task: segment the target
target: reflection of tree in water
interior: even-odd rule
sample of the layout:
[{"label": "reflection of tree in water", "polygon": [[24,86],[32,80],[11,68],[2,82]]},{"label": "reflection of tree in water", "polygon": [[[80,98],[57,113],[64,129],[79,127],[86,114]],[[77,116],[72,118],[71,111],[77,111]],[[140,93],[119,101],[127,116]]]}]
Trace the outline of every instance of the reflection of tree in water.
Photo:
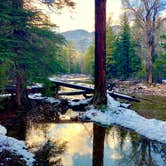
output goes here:
[{"label": "reflection of tree in water", "polygon": [[[32,133],[26,135],[30,138],[27,139],[30,139],[29,146],[29,147],[35,154],[36,161],[34,165],[45,166],[60,166],[64,165],[62,163],[61,154],[65,153],[67,142],[63,142],[60,140],[55,140],[50,137],[49,132],[50,128],[50,124],[48,123],[43,123],[39,124],[31,122],[29,122],[29,128]],[[37,137],[34,137],[34,139],[31,138],[35,135],[36,135],[37,132]]]},{"label": "reflection of tree in water", "polygon": [[35,165],[46,166],[54,166],[52,165],[57,166],[55,165],[60,166],[64,165],[62,163],[62,159],[60,157],[61,154],[64,153],[66,146],[66,142],[61,143],[57,142],[53,142],[49,140],[35,153],[36,157],[36,161]]},{"label": "reflection of tree in water", "polygon": [[[131,149],[127,150],[131,152],[122,155],[124,156],[121,162],[126,165],[133,165],[144,166],[163,165],[163,162],[165,162],[164,166],[166,163],[166,146],[154,141],[148,139],[142,136],[140,136],[136,133],[132,131],[128,131],[128,133],[130,137],[131,145]],[[157,155],[161,156],[157,158],[154,157]],[[123,139],[121,139],[121,141],[126,138],[123,137]],[[123,134],[119,134],[120,136]]]},{"label": "reflection of tree in water", "polygon": [[[129,155],[130,158],[128,159],[128,163],[131,163],[131,161],[135,162],[138,166],[142,166],[146,165],[150,166],[154,165],[154,160],[153,162],[152,157],[151,153],[152,153],[151,143],[148,139],[141,137],[143,138],[139,138],[141,139],[137,141],[139,142],[135,142],[136,145],[133,144],[135,143],[131,144],[135,146],[133,147],[132,145],[132,153],[130,154]],[[133,141],[132,139],[131,141]]]},{"label": "reflection of tree in water", "polygon": [[123,149],[123,145],[124,147],[125,140],[128,134],[128,131],[123,129],[124,128],[120,128],[119,126],[118,130],[120,141],[120,146],[121,152]]},{"label": "reflection of tree in water", "polygon": [[116,158],[112,158],[114,164],[112,165],[127,166],[137,166],[135,165],[142,166],[154,166],[152,165],[158,166],[162,166],[166,165],[166,147],[165,145],[148,139],[137,134],[136,132],[124,129],[124,128],[114,126],[110,128],[106,129],[106,134],[105,138],[106,144],[110,147],[111,151],[110,152],[111,156],[113,156]]},{"label": "reflection of tree in water", "polygon": [[102,166],[103,164],[104,146],[105,130],[106,129],[102,127],[95,124],[93,126],[93,166]]},{"label": "reflection of tree in water", "polygon": [[164,144],[152,142],[151,144],[152,144],[153,149],[155,153],[157,153],[161,154],[161,157],[165,163],[166,166],[166,145]]}]

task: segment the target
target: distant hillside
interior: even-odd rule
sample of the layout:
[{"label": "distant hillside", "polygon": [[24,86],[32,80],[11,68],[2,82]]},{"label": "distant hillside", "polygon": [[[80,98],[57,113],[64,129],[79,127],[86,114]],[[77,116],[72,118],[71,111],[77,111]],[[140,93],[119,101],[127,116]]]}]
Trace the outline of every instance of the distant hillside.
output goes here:
[{"label": "distant hillside", "polygon": [[[67,31],[62,33],[62,34],[66,39],[67,40],[72,41],[74,44],[76,48],[79,52],[82,52],[88,48],[91,44],[94,37],[94,32],[89,33],[88,31],[80,29],[76,30],[70,31]],[[112,27],[113,30],[116,35],[119,32],[120,28],[118,25],[116,25]]]},{"label": "distant hillside", "polygon": [[93,32],[91,33],[87,32],[89,31],[81,30],[81,29],[79,30],[67,31],[63,33],[62,33],[66,39],[67,40],[69,40],[73,42],[76,47],[76,48],[79,52],[83,52],[85,50],[91,45],[93,38],[94,34],[93,36]]}]

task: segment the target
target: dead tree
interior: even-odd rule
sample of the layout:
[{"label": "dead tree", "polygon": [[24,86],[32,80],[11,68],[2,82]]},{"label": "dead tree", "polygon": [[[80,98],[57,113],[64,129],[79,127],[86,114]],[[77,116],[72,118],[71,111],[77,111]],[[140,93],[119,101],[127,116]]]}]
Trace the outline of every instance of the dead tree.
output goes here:
[{"label": "dead tree", "polygon": [[135,17],[144,34],[144,39],[146,42],[147,49],[148,53],[146,65],[147,65],[147,81],[150,85],[153,81],[153,58],[155,54],[155,35],[156,31],[163,23],[166,19],[165,17],[161,15],[162,13],[166,8],[166,2],[165,2],[161,0],[136,0],[132,1],[128,0],[124,0],[123,3],[126,9],[127,9],[134,14]]}]

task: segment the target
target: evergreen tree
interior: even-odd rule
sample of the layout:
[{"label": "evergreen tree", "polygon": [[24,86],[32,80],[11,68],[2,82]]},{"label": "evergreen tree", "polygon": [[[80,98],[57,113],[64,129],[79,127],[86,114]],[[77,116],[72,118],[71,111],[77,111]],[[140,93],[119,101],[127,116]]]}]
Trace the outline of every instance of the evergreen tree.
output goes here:
[{"label": "evergreen tree", "polygon": [[113,77],[114,73],[114,64],[115,62],[113,58],[113,51],[114,45],[115,35],[113,33],[111,23],[111,18],[109,18],[106,25],[106,77],[109,78]]},{"label": "evergreen tree", "polygon": [[119,44],[118,43],[119,47],[119,52],[115,58],[116,58],[116,64],[117,72],[117,76],[123,79],[125,79],[129,78],[130,69],[129,66],[129,62],[130,46],[130,29],[128,19],[126,14],[125,13],[122,19],[121,32],[121,33],[118,40]]},{"label": "evergreen tree", "polygon": [[133,40],[133,39],[132,37],[130,43],[130,47],[129,62],[129,67],[130,71],[129,76],[133,78],[138,78],[138,76],[142,69],[141,58],[137,55],[136,50],[136,48],[138,44],[137,42]]},{"label": "evergreen tree", "polygon": [[8,72],[8,76],[16,85],[16,99],[18,105],[21,105],[24,100],[26,100],[26,84],[35,80],[42,80],[50,75],[63,70],[62,64],[59,57],[63,56],[62,47],[64,43],[64,38],[60,35],[54,33],[49,30],[49,27],[45,26],[36,27],[33,23],[36,21],[38,22],[41,21],[38,13],[23,9],[23,0],[11,0],[5,1],[1,0],[0,3],[0,22],[1,20],[0,29],[0,62],[3,73],[0,73],[4,75]]},{"label": "evergreen tree", "polygon": [[[154,77],[155,81],[161,82],[162,79],[166,79],[166,53],[161,54],[157,59],[156,57],[156,59],[153,66],[154,70]],[[164,43],[162,43],[162,47],[166,50],[166,42]],[[166,35],[163,35],[162,38],[166,40]]]},{"label": "evergreen tree", "polygon": [[115,62],[115,73],[114,73],[116,78],[124,79],[128,79],[130,77],[134,76],[139,71],[141,67],[141,63],[140,58],[136,55],[135,50],[136,43],[133,40],[131,36],[130,28],[127,16],[128,15],[124,14],[121,24],[121,31],[119,36],[117,36],[114,45],[113,54],[113,58]]}]

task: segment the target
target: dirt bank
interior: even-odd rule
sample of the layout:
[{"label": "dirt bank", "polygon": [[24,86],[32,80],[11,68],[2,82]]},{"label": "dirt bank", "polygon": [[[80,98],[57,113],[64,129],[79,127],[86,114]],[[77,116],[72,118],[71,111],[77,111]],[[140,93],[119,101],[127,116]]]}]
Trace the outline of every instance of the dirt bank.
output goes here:
[{"label": "dirt bank", "polygon": [[166,84],[159,84],[147,85],[143,83],[139,83],[135,81],[121,81],[117,80],[113,82],[113,86],[114,85],[112,89],[117,92],[127,94],[132,94],[147,95],[162,96],[166,96]]}]

